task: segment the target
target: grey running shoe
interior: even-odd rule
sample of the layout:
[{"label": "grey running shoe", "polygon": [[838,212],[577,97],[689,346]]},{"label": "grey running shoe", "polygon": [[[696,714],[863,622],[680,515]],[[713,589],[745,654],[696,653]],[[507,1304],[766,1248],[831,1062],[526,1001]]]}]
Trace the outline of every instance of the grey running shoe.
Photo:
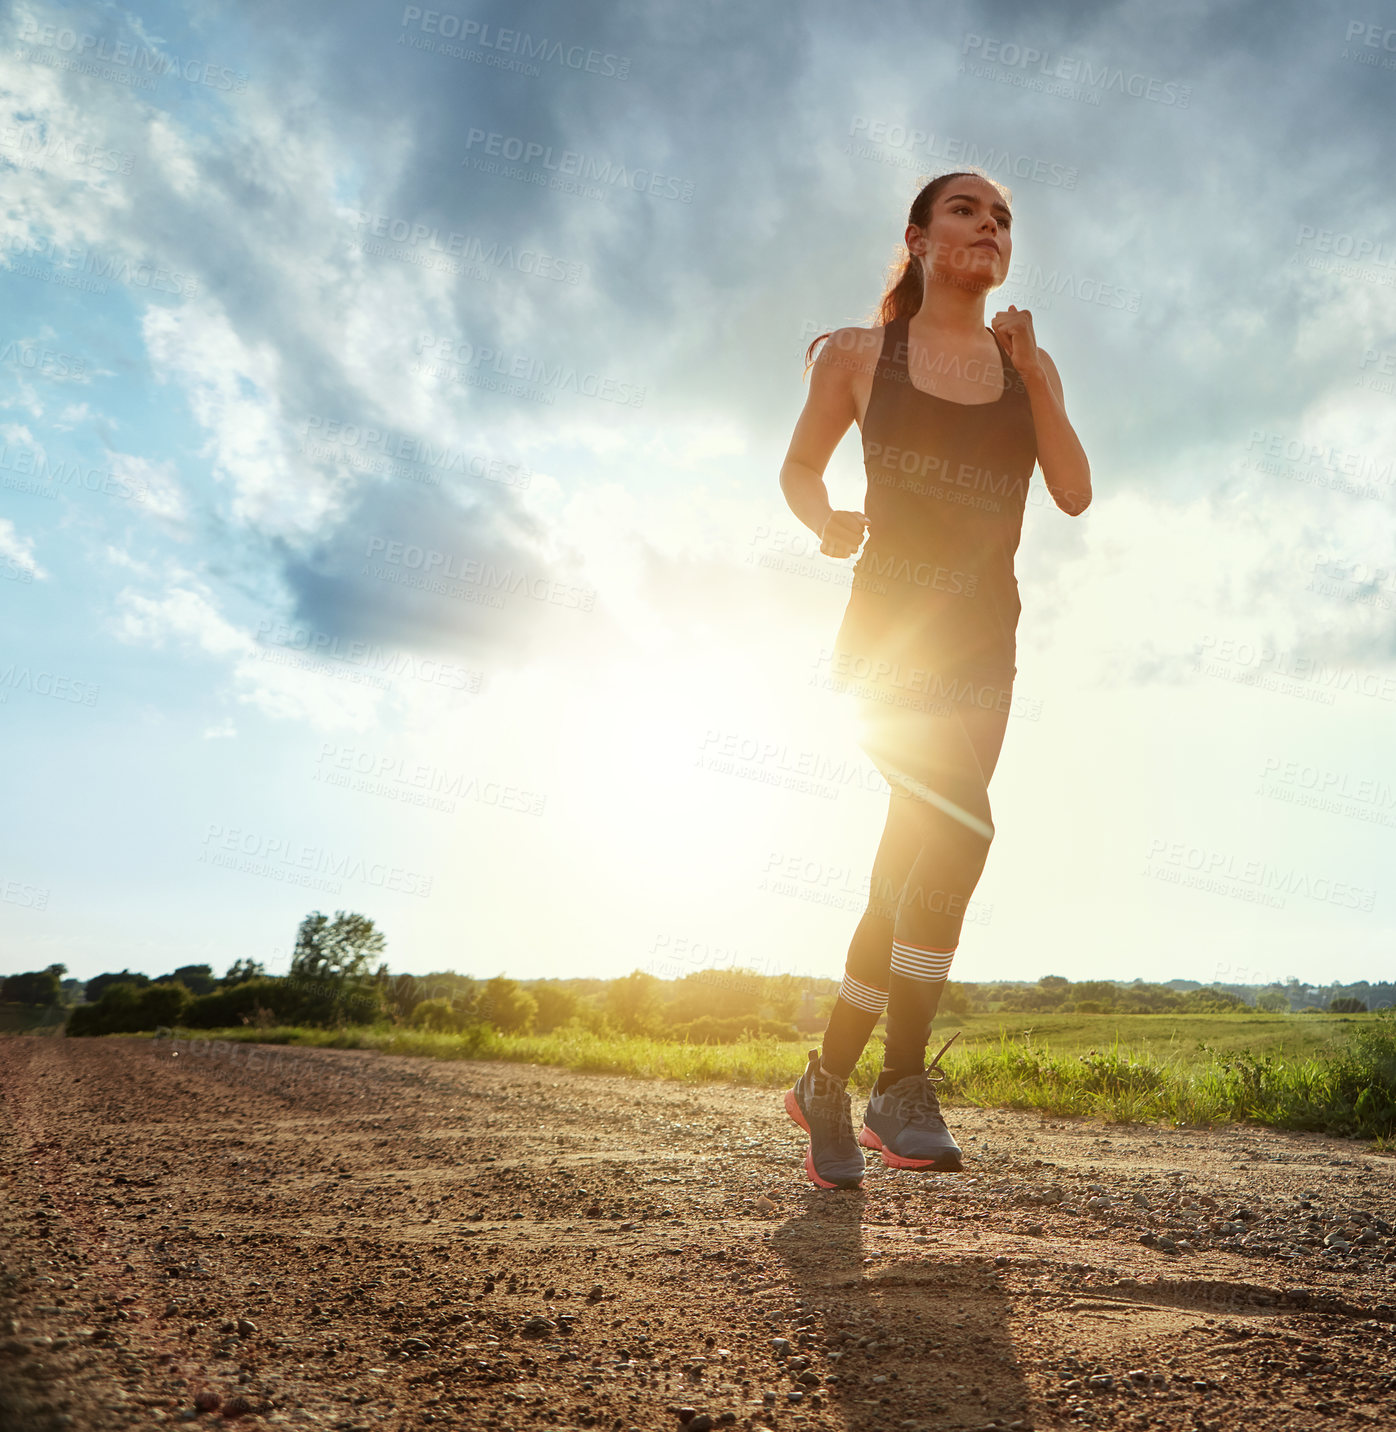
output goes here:
[{"label": "grey running shoe", "polygon": [[944,1071],[938,1068],[940,1059],[959,1032],[946,1043],[928,1067],[898,1080],[881,1093],[870,1097],[858,1143],[880,1151],[884,1163],[895,1168],[947,1171],[962,1169],[961,1149],[947,1128],[933,1084],[944,1079]]},{"label": "grey running shoe", "polygon": [[820,1188],[860,1187],[865,1174],[865,1158],[853,1133],[850,1102],[845,1080],[836,1078],[822,1069],[818,1050],[810,1050],[806,1071],[784,1097],[785,1108],[792,1120],[811,1135],[805,1159],[805,1169],[810,1179]]}]

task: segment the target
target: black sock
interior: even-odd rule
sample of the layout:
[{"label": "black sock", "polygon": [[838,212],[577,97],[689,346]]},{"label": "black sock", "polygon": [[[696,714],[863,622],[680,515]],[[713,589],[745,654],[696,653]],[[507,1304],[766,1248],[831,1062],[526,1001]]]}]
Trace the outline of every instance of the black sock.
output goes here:
[{"label": "black sock", "polygon": [[823,1040],[821,1063],[826,1072],[838,1078],[847,1079],[855,1067],[880,1015],[860,1008],[848,1003],[841,997],[836,1000]]},{"label": "black sock", "polygon": [[921,1069],[901,1070],[886,1068],[879,1074],[873,1093],[882,1094],[888,1087],[911,1074],[924,1072],[924,1064]]}]

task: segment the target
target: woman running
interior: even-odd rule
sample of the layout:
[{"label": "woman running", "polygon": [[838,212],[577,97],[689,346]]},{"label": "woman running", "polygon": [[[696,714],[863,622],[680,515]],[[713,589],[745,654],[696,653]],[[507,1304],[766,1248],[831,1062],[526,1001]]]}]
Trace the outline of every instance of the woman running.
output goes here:
[{"label": "woman running", "polygon": [[[869,903],[852,938],[842,982],[821,1047],[785,1100],[786,1111],[810,1136],[805,1172],[819,1187],[858,1187],[866,1171],[861,1146],[880,1150],[885,1163],[898,1168],[958,1170],[962,1160],[932,1087],[945,1047],[925,1066],[929,1033],[994,832],[987,789],[1004,737],[1014,681],[1019,598],[1014,566],[1029,482],[1036,463],[1057,506],[1074,517],[1092,500],[1088,460],[1066,414],[1056,365],[1036,342],[1030,312],[1011,306],[984,325],[985,296],[1007,277],[1011,253],[1011,192],[980,172],[960,171],[939,176],[920,190],[910,208],[904,250],[871,328],[841,328],[810,343],[811,386],[780,473],[781,490],[795,515],[820,537],[822,554],[846,559],[867,536],[834,648],[834,676],[858,696],[859,742],[891,787],[888,815],[872,870]],[[867,481],[866,512],[832,511],[822,475],[832,452],[855,420],[861,431]],[[887,1017],[885,1061],[855,1139],[846,1082],[884,1009]]]}]

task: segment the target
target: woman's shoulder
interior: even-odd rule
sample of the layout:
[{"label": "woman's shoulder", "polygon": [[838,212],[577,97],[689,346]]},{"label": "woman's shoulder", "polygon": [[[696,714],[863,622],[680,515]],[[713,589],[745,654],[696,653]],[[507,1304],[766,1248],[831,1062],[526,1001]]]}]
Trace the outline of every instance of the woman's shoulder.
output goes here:
[{"label": "woman's shoulder", "polygon": [[872,372],[883,347],[886,328],[880,325],[873,327],[846,326],[832,330],[819,350],[816,361],[828,367],[844,367]]}]

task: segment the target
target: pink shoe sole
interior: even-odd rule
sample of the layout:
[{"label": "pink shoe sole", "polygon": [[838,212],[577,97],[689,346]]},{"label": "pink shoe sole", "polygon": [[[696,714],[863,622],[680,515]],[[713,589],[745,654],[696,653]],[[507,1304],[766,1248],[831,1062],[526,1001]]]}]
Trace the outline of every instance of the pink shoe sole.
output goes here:
[{"label": "pink shoe sole", "polygon": [[959,1164],[954,1168],[945,1168],[939,1165],[935,1159],[925,1160],[910,1159],[897,1154],[886,1147],[874,1130],[865,1125],[858,1136],[858,1144],[880,1152],[883,1161],[887,1166],[905,1169],[939,1169],[939,1171],[959,1171]]},{"label": "pink shoe sole", "polygon": [[793,1121],[806,1132],[810,1132],[808,1124],[792,1089],[785,1092],[784,1103],[786,1111]]},{"label": "pink shoe sole", "polygon": [[[792,1120],[807,1133],[811,1132],[792,1089],[787,1090],[784,1097],[785,1108]],[[805,1171],[810,1180],[818,1187],[832,1190],[841,1186],[820,1177],[816,1171],[812,1156],[812,1146],[808,1146],[804,1162]]]}]

